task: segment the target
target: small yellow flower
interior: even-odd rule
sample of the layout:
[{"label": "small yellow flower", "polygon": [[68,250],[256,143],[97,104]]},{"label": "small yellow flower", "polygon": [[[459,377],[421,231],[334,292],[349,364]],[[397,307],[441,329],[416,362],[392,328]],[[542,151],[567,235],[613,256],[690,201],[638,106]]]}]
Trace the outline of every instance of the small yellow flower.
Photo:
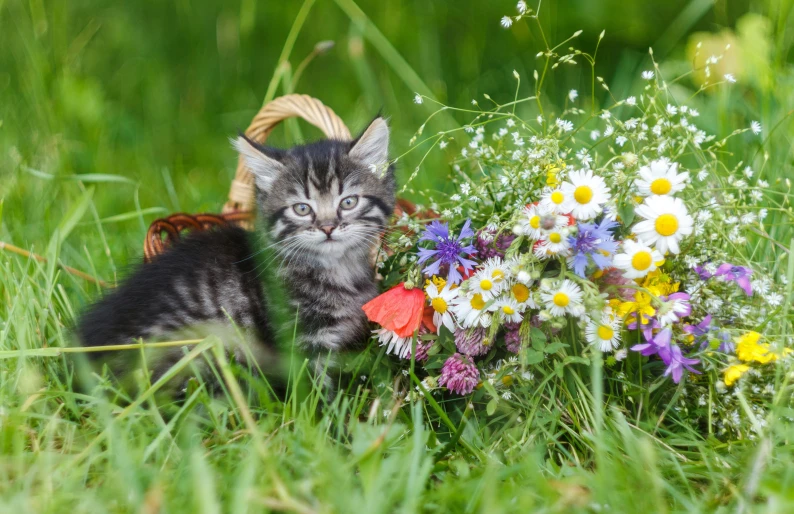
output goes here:
[{"label": "small yellow flower", "polygon": [[762,335],[754,331],[749,331],[736,340],[737,344],[736,353],[739,359],[746,362],[757,362],[765,364],[778,360],[778,356],[771,352],[768,344],[762,344],[758,342]]},{"label": "small yellow flower", "polygon": [[743,364],[736,364],[728,367],[724,372],[724,382],[726,386],[731,386],[742,376],[751,368],[747,365]]},{"label": "small yellow flower", "polygon": [[667,296],[678,291],[680,283],[676,282],[672,282],[670,276],[664,273],[659,268],[645,276],[641,285],[657,296]]},{"label": "small yellow flower", "polygon": [[637,316],[640,316],[643,323],[645,322],[647,317],[652,317],[657,311],[651,306],[652,297],[648,294],[641,291],[635,291],[635,301],[621,302],[617,307],[617,311],[619,316],[626,319],[626,325],[630,324],[636,321]]},{"label": "small yellow flower", "polygon": [[556,188],[560,183],[557,175],[561,168],[557,167],[554,163],[547,166],[546,171],[547,176],[546,183],[548,187]]}]

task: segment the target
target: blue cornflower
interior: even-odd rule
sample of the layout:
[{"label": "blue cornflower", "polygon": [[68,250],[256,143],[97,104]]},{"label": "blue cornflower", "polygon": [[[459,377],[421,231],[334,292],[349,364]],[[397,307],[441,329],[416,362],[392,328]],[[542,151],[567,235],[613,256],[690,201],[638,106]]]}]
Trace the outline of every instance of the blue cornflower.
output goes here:
[{"label": "blue cornflower", "polygon": [[422,270],[427,274],[432,275],[437,275],[442,265],[446,265],[449,269],[447,279],[449,283],[456,284],[461,282],[462,276],[456,267],[460,265],[468,272],[478,263],[463,257],[463,253],[470,257],[477,253],[474,246],[470,244],[465,246],[461,240],[472,237],[474,233],[470,226],[472,222],[467,219],[457,238],[450,234],[448,223],[444,222],[434,221],[427,226],[424,233],[418,241],[431,241],[435,243],[435,249],[419,248],[419,259],[417,263],[421,264],[433,258],[437,259]]},{"label": "blue cornflower", "polygon": [[601,270],[608,268],[612,263],[612,255],[616,252],[618,244],[614,239],[610,230],[618,226],[616,222],[605,218],[599,224],[593,223],[578,223],[578,233],[568,238],[572,253],[568,260],[569,267],[578,275],[583,278],[585,277],[585,270],[590,260]]}]

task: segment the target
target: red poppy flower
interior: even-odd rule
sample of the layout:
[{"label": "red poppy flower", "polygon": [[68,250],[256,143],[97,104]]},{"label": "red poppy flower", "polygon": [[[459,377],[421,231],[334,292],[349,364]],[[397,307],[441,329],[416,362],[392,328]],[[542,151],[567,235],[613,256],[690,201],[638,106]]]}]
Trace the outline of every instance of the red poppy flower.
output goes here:
[{"label": "red poppy flower", "polygon": [[395,333],[400,337],[409,337],[418,329],[422,321],[425,299],[425,295],[421,288],[406,289],[403,282],[395,287],[371,300],[362,307],[368,319]]},{"label": "red poppy flower", "polygon": [[424,325],[429,331],[436,334],[438,330],[436,326],[433,321],[435,310],[430,306],[425,306],[423,314],[422,321]]}]

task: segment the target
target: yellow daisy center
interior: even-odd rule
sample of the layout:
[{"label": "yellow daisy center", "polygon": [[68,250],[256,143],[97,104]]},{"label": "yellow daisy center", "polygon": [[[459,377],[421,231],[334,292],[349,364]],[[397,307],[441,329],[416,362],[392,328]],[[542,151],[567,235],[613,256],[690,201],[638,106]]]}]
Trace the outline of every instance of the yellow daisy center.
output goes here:
[{"label": "yellow daisy center", "polygon": [[484,307],[486,302],[483,299],[482,295],[478,293],[471,298],[470,303],[471,307],[476,310],[482,310]]},{"label": "yellow daisy center", "polygon": [[560,204],[564,201],[564,196],[560,191],[556,191],[551,194],[550,198],[552,202],[559,205]]},{"label": "yellow daisy center", "polygon": [[633,268],[639,271],[643,271],[649,268],[652,262],[652,257],[650,252],[644,251],[638,251],[632,258],[631,264]]},{"label": "yellow daisy center", "polygon": [[652,182],[650,186],[650,190],[653,194],[658,195],[664,195],[670,192],[672,188],[672,184],[668,179],[664,178],[658,178]]},{"label": "yellow daisy center", "polygon": [[574,192],[574,197],[577,202],[581,204],[586,204],[590,202],[593,196],[593,190],[588,186],[583,185],[576,188]]},{"label": "yellow daisy center", "polygon": [[555,232],[556,233],[551,233],[549,236],[549,241],[553,243],[557,244],[561,242],[561,236],[560,234]]},{"label": "yellow daisy center", "polygon": [[493,288],[493,283],[488,279],[482,279],[480,282],[480,288],[483,290],[488,291]]},{"label": "yellow daisy center", "polygon": [[496,280],[500,280],[504,278],[504,272],[500,269],[496,269],[492,272],[491,276]]},{"label": "yellow daisy center", "polygon": [[534,229],[538,229],[540,225],[541,217],[538,215],[534,215],[536,216],[531,217],[529,221],[530,226]]},{"label": "yellow daisy center", "polygon": [[553,303],[558,307],[565,308],[569,304],[570,300],[569,296],[563,292],[559,292],[554,295],[553,299]]},{"label": "yellow daisy center", "polygon": [[525,302],[529,297],[529,289],[523,284],[518,283],[512,286],[511,290],[515,299],[519,302]]},{"label": "yellow daisy center", "polygon": [[511,315],[515,313],[515,310],[509,305],[505,305],[502,307],[502,311],[507,315]]},{"label": "yellow daisy center", "polygon": [[610,326],[604,325],[600,325],[597,330],[597,334],[600,339],[605,340],[611,340],[614,335],[614,330]]},{"label": "yellow daisy center", "polygon": [[656,219],[655,224],[655,228],[658,233],[663,236],[670,236],[674,234],[678,231],[678,221],[675,215],[671,214],[662,214]]},{"label": "yellow daisy center", "polygon": [[432,299],[431,304],[434,310],[439,313],[444,314],[447,310],[448,306],[445,300],[441,297],[437,297]]}]

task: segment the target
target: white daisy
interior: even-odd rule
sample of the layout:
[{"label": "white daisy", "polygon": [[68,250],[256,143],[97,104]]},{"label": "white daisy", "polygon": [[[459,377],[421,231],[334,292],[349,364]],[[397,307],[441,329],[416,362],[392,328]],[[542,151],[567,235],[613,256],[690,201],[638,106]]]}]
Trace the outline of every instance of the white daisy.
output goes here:
[{"label": "white daisy", "polygon": [[533,250],[536,257],[540,259],[546,259],[557,256],[567,257],[570,253],[570,244],[568,240],[568,233],[567,229],[551,231],[545,234],[535,245]]},{"label": "white daisy", "polygon": [[584,308],[581,302],[583,294],[581,288],[576,284],[570,280],[564,279],[561,283],[550,285],[542,289],[541,294],[541,299],[552,316],[563,316],[566,314],[571,314],[578,317],[584,313]]},{"label": "white daisy", "polygon": [[540,204],[531,204],[524,208],[523,215],[518,223],[521,228],[521,233],[535,240],[541,239],[544,235],[550,231],[560,230],[568,225],[568,218]]},{"label": "white daisy", "polygon": [[500,282],[509,278],[511,274],[510,269],[510,264],[499,257],[492,257],[484,262],[482,266],[488,273],[495,282]]},{"label": "white daisy", "polygon": [[455,324],[450,310],[450,306],[458,296],[459,292],[458,288],[454,289],[450,289],[450,284],[447,284],[439,291],[435,284],[430,283],[425,290],[431,302],[431,305],[434,311],[433,322],[436,326],[439,332],[442,325],[446,327],[454,334],[455,328]]},{"label": "white daisy", "polygon": [[622,244],[623,252],[614,256],[613,263],[615,267],[624,271],[623,276],[629,279],[641,278],[656,270],[659,263],[665,260],[659,251],[648,246],[631,240],[624,240]]},{"label": "white daisy", "polygon": [[563,205],[566,200],[566,195],[560,188],[557,188],[546,191],[541,198],[540,205],[543,208],[555,214],[564,214],[568,212],[563,209]]},{"label": "white daisy", "polygon": [[589,343],[598,347],[601,352],[609,352],[615,349],[619,346],[621,338],[620,331],[621,325],[621,321],[610,313],[604,312],[600,318],[590,319],[585,330],[586,339]]},{"label": "white daisy", "polygon": [[677,173],[678,163],[670,163],[663,159],[653,161],[648,165],[641,167],[638,171],[640,178],[634,181],[640,195],[644,196],[657,195],[672,195],[684,189],[686,183],[689,179],[689,172]]},{"label": "white daisy", "polygon": [[648,245],[655,245],[656,249],[663,255],[669,250],[672,254],[678,254],[680,250],[678,242],[684,237],[693,233],[694,224],[693,219],[688,213],[686,207],[681,199],[667,196],[649,196],[636,210],[636,214],[645,219],[634,225],[633,231],[642,242]]},{"label": "white daisy", "polygon": [[491,323],[491,315],[484,309],[487,303],[482,294],[477,293],[469,297],[459,296],[451,306],[450,308],[456,316],[459,325],[464,328],[470,328],[477,326],[488,327]]},{"label": "white daisy", "polygon": [[609,200],[609,191],[603,178],[593,174],[593,170],[578,170],[570,173],[568,181],[563,182],[561,189],[565,199],[561,207],[564,212],[570,212],[576,219],[585,220],[591,219],[600,213],[602,205]]},{"label": "white daisy", "polygon": [[509,322],[517,323],[522,321],[522,309],[516,301],[511,298],[506,298],[502,297],[496,301],[496,303],[492,306],[492,310],[498,311],[502,314],[504,321]]},{"label": "white daisy", "polygon": [[504,274],[499,272],[498,268],[485,266],[466,281],[466,289],[470,295],[474,295],[479,294],[482,298],[486,302],[492,299],[500,293],[504,282],[503,278]]},{"label": "white daisy", "polygon": [[534,309],[538,308],[534,301],[529,287],[524,283],[517,281],[509,284],[509,288],[506,288],[509,292],[511,298],[517,302],[522,311],[528,307]]},{"label": "white daisy", "polygon": [[372,332],[376,335],[381,347],[382,346],[387,346],[386,352],[405,359],[409,358],[412,345],[412,337],[401,337],[391,330],[382,328]]}]

